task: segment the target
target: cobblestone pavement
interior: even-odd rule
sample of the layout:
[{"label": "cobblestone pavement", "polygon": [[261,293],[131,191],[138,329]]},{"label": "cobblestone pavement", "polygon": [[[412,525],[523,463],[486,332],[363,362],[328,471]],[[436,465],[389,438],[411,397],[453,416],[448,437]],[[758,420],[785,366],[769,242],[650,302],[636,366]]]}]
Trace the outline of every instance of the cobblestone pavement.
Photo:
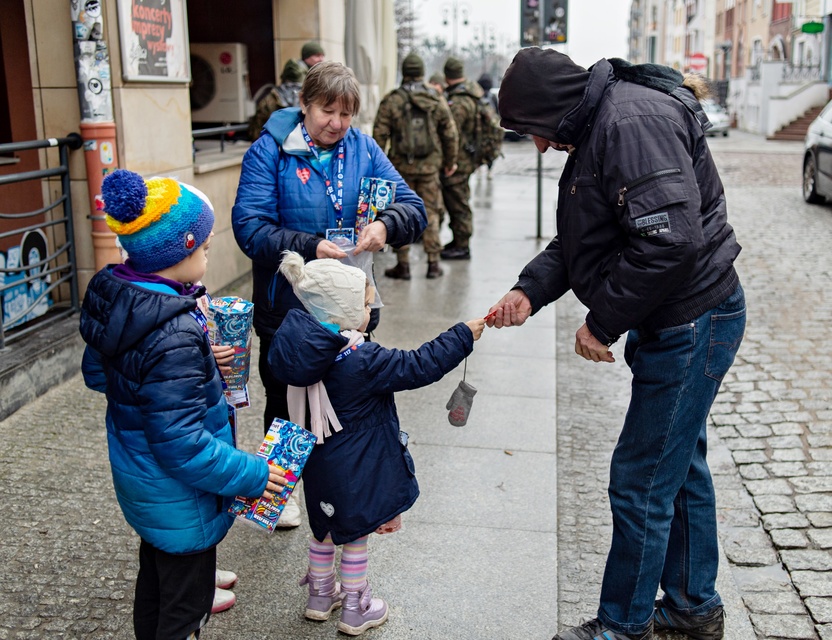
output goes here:
[{"label": "cobblestone pavement", "polygon": [[[739,590],[758,639],[832,639],[832,364],[822,348],[832,320],[832,206],[807,206],[800,197],[801,145],[769,142],[734,131],[729,137],[711,142],[726,186],[730,219],[744,248],[738,262],[749,305],[747,334],[736,363],[726,379],[711,416],[711,462],[716,482],[722,547],[728,559],[719,579],[732,581]],[[77,376],[0,422],[0,511],[0,639],[83,638],[129,638],[132,595],[136,569],[136,537],[124,522],[113,497],[102,419],[105,399],[86,390]],[[571,296],[557,303],[558,615],[560,628],[594,615],[611,527],[606,492],[609,459],[627,403],[629,376],[618,346],[616,365],[590,365],[572,353],[573,336],[583,317],[582,308]],[[506,145],[506,156],[494,165],[493,192],[535,174],[535,156],[523,142]],[[543,157],[545,229],[551,228],[553,191],[564,156],[550,152]],[[303,554],[304,536],[278,535],[268,541],[269,554]],[[478,224],[494,213],[484,178],[473,191]],[[222,620],[218,615],[205,637],[243,637],[228,631],[239,605]],[[248,530],[234,528],[232,544],[220,546],[220,560],[236,559]],[[260,408],[254,407],[241,445],[252,450]],[[389,626],[367,637],[408,637],[405,630]],[[518,611],[486,611],[484,617],[518,616]],[[726,640],[737,640],[732,631],[740,621],[728,618]],[[294,604],[276,603],[276,612],[293,611]],[[498,585],[484,583],[477,588],[498,589]],[[245,597],[254,600],[257,585]]]}]

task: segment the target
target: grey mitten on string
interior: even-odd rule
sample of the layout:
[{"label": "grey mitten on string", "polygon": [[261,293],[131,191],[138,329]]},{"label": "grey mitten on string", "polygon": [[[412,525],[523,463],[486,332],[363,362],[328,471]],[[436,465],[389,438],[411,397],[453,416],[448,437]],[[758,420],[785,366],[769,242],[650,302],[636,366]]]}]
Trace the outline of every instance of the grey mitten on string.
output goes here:
[{"label": "grey mitten on string", "polygon": [[478,391],[464,380],[462,380],[452,394],[450,399],[445,407],[448,411],[448,422],[457,427],[464,427],[471,413],[471,405],[477,392]]},{"label": "grey mitten on string", "polygon": [[463,379],[453,393],[446,406],[449,411],[448,418],[451,425],[459,427],[465,426],[471,411],[473,397],[478,391]]}]

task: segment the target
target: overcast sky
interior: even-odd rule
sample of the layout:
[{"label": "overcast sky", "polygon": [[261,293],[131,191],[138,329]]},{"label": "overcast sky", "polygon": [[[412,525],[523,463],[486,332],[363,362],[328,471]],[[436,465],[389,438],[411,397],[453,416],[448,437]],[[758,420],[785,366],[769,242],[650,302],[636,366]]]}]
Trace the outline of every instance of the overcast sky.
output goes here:
[{"label": "overcast sky", "polygon": [[[494,32],[498,45],[502,43],[516,50],[519,45],[520,0],[410,0],[418,20],[422,35],[440,35],[452,45],[453,35],[453,9],[457,9],[457,43],[461,46],[474,38],[475,33]],[[565,48],[560,48],[582,66],[589,66],[601,58],[627,57],[627,27],[630,5],[629,0],[571,0],[568,9],[568,42]],[[469,24],[465,27],[462,23],[463,9],[467,9]],[[448,15],[448,25],[443,25],[443,15]]]}]

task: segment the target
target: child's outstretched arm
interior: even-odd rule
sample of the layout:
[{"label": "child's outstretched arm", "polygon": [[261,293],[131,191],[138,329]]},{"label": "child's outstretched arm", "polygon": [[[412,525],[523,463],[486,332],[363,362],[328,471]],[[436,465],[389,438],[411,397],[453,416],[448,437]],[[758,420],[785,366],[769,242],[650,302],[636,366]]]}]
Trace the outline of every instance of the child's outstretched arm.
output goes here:
[{"label": "child's outstretched arm", "polygon": [[485,318],[478,318],[469,321],[465,323],[473,333],[474,339],[475,341],[479,339],[483,332],[485,325]]}]

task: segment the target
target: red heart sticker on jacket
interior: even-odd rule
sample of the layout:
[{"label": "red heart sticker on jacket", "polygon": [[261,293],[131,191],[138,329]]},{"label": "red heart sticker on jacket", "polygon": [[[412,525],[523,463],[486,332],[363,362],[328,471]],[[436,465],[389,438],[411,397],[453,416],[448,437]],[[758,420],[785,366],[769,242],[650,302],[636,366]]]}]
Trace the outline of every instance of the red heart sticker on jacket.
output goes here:
[{"label": "red heart sticker on jacket", "polygon": [[310,177],[311,173],[309,168],[300,168],[296,170],[298,178],[299,177],[303,184],[307,183]]}]

